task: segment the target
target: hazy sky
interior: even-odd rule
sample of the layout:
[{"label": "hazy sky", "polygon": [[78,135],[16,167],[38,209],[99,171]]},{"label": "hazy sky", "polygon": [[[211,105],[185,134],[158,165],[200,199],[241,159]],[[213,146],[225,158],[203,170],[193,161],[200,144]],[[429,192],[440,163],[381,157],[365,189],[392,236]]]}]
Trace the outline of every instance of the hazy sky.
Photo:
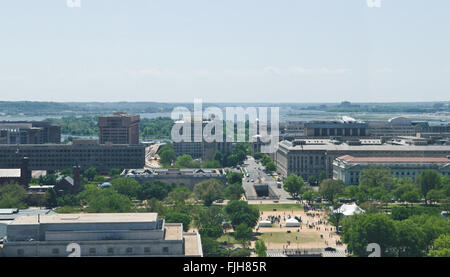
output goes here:
[{"label": "hazy sky", "polygon": [[192,101],[196,97],[211,102],[334,102],[344,100],[359,102],[378,101],[450,101],[450,0],[381,0],[381,8],[369,8],[365,0],[86,0],[81,0],[81,7],[69,8],[65,0],[0,0],[0,100],[77,101]]}]

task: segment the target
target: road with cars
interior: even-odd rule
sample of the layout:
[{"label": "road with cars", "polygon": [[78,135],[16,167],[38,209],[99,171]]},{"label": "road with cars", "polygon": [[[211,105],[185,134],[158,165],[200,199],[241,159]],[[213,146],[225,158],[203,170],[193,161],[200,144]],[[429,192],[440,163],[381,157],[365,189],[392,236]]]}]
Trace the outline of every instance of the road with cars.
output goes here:
[{"label": "road with cars", "polygon": [[279,198],[279,201],[283,201],[290,200],[291,196],[282,188],[277,188],[277,181],[275,180],[269,175],[264,172],[264,167],[260,164],[252,157],[248,156],[243,166],[247,173],[243,180],[243,186],[246,193],[247,199],[252,200],[257,198],[257,195],[255,191],[253,186],[256,184],[267,184],[272,190]]}]

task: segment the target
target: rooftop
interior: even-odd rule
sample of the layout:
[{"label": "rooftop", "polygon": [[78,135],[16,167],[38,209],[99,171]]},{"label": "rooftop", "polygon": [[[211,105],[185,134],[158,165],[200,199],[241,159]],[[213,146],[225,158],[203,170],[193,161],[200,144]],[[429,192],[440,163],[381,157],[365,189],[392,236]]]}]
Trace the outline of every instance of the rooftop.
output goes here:
[{"label": "rooftop", "polygon": [[[40,223],[108,223],[135,222],[157,222],[157,213],[93,213],[91,214],[61,214],[41,215],[39,219]],[[19,217],[10,224],[12,225],[38,224],[38,215],[31,215],[29,216],[23,216]]]},{"label": "rooftop", "polygon": [[164,240],[181,240],[182,238],[182,231],[183,233],[182,224],[180,223],[167,223],[163,226],[165,226],[165,233]]},{"label": "rooftop", "polygon": [[417,145],[403,145],[381,144],[382,145],[373,144],[349,145],[345,143],[339,144],[334,144],[327,140],[322,140],[323,144],[311,144],[299,145],[293,146],[292,142],[287,141],[283,141],[279,143],[280,148],[286,148],[289,150],[332,150],[341,151],[350,150],[359,151],[357,150],[366,151],[429,151],[450,151],[450,145],[429,145],[425,146]]},{"label": "rooftop", "polygon": [[401,162],[406,163],[410,162],[411,163],[450,163],[450,159],[445,157],[389,157],[354,157],[350,155],[346,155],[344,156],[338,157],[337,159],[347,162],[372,162],[377,163],[375,162],[390,163],[397,163]]},{"label": "rooftop", "polygon": [[21,173],[20,169],[0,169],[0,178],[3,177],[16,177],[16,178],[20,177]]},{"label": "rooftop", "polygon": [[185,242],[185,255],[188,256],[202,256],[202,249],[201,245],[200,238],[197,234],[198,233],[183,233],[183,235]]}]

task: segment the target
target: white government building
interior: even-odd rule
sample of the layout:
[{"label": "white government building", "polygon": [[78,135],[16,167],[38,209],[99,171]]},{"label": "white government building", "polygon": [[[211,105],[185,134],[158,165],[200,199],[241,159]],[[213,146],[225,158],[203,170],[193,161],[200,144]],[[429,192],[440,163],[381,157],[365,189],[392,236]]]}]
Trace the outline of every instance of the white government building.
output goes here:
[{"label": "white government building", "polygon": [[200,235],[195,232],[183,232],[183,223],[167,223],[162,219],[158,219],[156,213],[102,213],[97,214],[55,214],[20,216],[7,225],[6,235],[3,248],[3,255],[7,257],[67,257],[72,250],[67,246],[72,243],[79,244],[80,256],[184,256],[199,257],[203,256]]}]

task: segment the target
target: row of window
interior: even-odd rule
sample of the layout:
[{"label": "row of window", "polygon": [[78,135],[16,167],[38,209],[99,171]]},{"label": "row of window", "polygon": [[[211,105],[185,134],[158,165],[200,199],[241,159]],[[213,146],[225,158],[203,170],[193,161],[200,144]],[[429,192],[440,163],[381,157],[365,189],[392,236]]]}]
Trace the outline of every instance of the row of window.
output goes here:
[{"label": "row of window", "polygon": [[[119,252],[116,248],[112,247],[108,247],[107,250],[107,254],[109,255],[113,255]],[[131,255],[136,252],[135,251],[132,247],[129,247],[125,248],[125,253],[129,255]],[[88,253],[91,256],[95,256],[97,253],[97,249],[93,247],[90,247]],[[144,247],[143,250],[144,254],[151,255],[152,251],[151,247]],[[59,255],[60,253],[60,248],[53,248],[51,252],[53,256],[54,255]],[[25,254],[25,250],[23,249],[17,249],[17,255],[20,256],[24,256]],[[167,247],[163,247],[162,249],[162,253],[165,254],[169,254],[169,248]]]}]

